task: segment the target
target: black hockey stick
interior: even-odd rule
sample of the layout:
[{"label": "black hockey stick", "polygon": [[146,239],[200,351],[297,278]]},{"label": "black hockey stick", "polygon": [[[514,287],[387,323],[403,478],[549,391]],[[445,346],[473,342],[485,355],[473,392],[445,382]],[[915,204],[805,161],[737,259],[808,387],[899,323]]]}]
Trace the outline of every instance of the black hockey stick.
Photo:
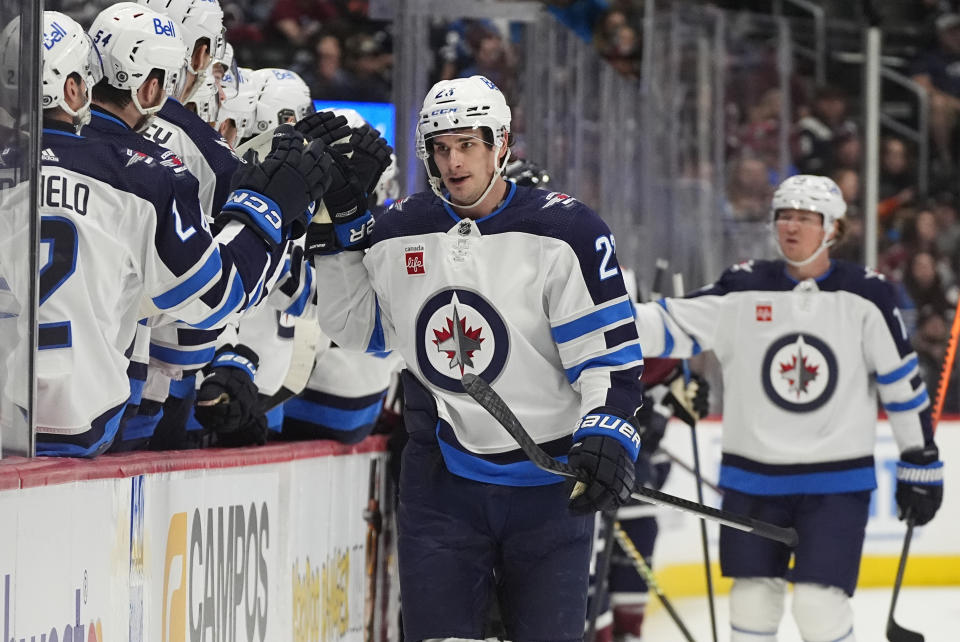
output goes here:
[{"label": "black hockey stick", "polygon": [[[661,453],[667,457],[671,462],[692,475],[696,475],[694,468],[660,445],[655,453]],[[701,478],[702,483],[716,493],[720,495],[724,494],[723,489],[719,487],[716,483],[702,477]]]},{"label": "black hockey stick", "polygon": [[894,611],[902,583],[910,545],[915,525],[914,517],[907,513],[907,528],[898,567],[886,629],[886,638],[891,642],[924,642],[924,636],[918,632],[906,629],[898,624],[894,619]]},{"label": "black hockey stick", "polygon": [[[706,524],[702,519],[699,524],[705,568],[705,578],[707,586],[709,612],[713,642],[718,642],[717,624],[713,580]],[[703,495],[703,481],[701,471],[698,442],[696,431],[696,415],[689,412],[691,420],[689,426],[691,430],[692,452],[694,467],[694,473],[696,481],[697,501],[702,504],[704,500]],[[674,296],[682,297],[684,293],[683,278],[682,273],[677,272],[673,275]],[[682,359],[682,365],[684,385],[688,384],[691,379],[688,360]]]},{"label": "black hockey stick", "polygon": [[601,522],[604,528],[603,542],[604,548],[600,553],[595,567],[593,591],[590,601],[587,617],[587,629],[583,642],[596,642],[597,620],[600,614],[608,592],[609,573],[612,555],[615,517],[615,513],[603,513]]},{"label": "black hockey stick", "polygon": [[636,569],[648,586],[658,598],[678,627],[688,642],[695,642],[694,638],[665,594],[656,579],[650,567],[629,536],[623,529],[619,521],[613,523],[613,534],[620,546],[632,561]]},{"label": "black hockey stick", "polygon": [[[529,435],[503,400],[488,383],[471,373],[465,373],[461,382],[466,392],[499,422],[508,431],[531,461],[539,468],[563,476],[577,478],[576,470],[567,463],[556,460],[540,448]],[[631,494],[634,498],[651,503],[669,507],[689,513],[701,519],[709,519],[739,530],[784,543],[791,547],[796,547],[799,538],[795,529],[781,527],[762,521],[717,509],[638,485]]]}]

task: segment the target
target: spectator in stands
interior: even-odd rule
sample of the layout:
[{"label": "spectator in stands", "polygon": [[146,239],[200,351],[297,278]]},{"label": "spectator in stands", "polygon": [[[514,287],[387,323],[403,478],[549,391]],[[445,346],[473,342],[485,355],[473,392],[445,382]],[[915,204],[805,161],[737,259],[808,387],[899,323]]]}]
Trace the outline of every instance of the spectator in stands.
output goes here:
[{"label": "spectator in stands", "polygon": [[473,64],[463,69],[457,76],[466,78],[477,75],[484,76],[496,84],[507,95],[516,95],[513,89],[514,67],[514,62],[508,48],[499,33],[491,30],[486,32],[479,38],[474,51]]},{"label": "spectator in stands", "polygon": [[914,63],[911,69],[913,80],[928,90],[930,101],[930,125],[937,161],[932,169],[935,175],[941,177],[953,176],[955,170],[954,137],[957,118],[960,113],[960,13],[946,13],[936,18],[937,47],[922,54]]},{"label": "spectator in stands", "polygon": [[764,92],[759,102],[748,108],[746,122],[738,128],[736,143],[741,153],[748,153],[763,159],[768,166],[773,167],[779,164],[779,149],[780,115],[782,99],[782,93],[779,87],[773,87]]},{"label": "spectator in stands", "polygon": [[883,220],[887,219],[900,207],[911,202],[916,194],[916,172],[906,144],[901,138],[890,136],[882,139],[881,148],[878,216]]},{"label": "spectator in stands", "polygon": [[945,288],[937,268],[937,259],[932,251],[918,251],[910,257],[902,283],[897,284],[898,306],[901,311],[904,324],[909,336],[913,336],[917,329],[918,313],[919,309],[928,308],[937,313],[946,314],[951,307],[945,295]]},{"label": "spectator in stands", "polygon": [[936,245],[940,255],[947,259],[953,276],[960,274],[960,227],[955,196],[948,191],[937,195],[930,203],[937,225],[938,232],[936,241]]},{"label": "spectator in stands", "polygon": [[795,127],[794,140],[794,161],[799,171],[805,174],[824,174],[833,168],[836,157],[834,143],[845,135],[856,134],[856,126],[847,118],[848,104],[847,97],[844,91],[838,87],[826,86],[818,90],[813,101],[811,114],[801,119]]},{"label": "spectator in stands", "polygon": [[914,254],[921,251],[936,252],[936,244],[939,233],[936,219],[929,209],[914,210],[909,208],[902,208],[896,215],[899,220],[899,239],[883,251],[878,261],[878,270],[893,282],[898,282],[904,279],[910,257]]},{"label": "spectator in stands", "polygon": [[917,318],[917,330],[911,341],[917,353],[920,373],[931,394],[937,390],[941,368],[944,360],[949,334],[949,328],[945,315],[931,307],[924,307],[919,312]]},{"label": "spectator in stands", "polygon": [[309,87],[312,95],[315,99],[336,100],[353,100],[356,93],[356,82],[350,73],[345,70],[342,65],[342,48],[340,38],[331,33],[321,33],[312,39],[312,47],[314,54],[314,65],[300,74]]},{"label": "spectator in stands", "polygon": [[391,98],[390,72],[392,65],[392,54],[388,51],[384,51],[382,40],[375,35],[363,33],[348,37],[345,44],[346,54],[346,66],[352,74],[355,88],[351,100],[364,102],[389,102]]},{"label": "spectator in stands", "polygon": [[768,178],[768,169],[764,162],[758,158],[746,155],[734,161],[731,166],[731,174],[727,189],[728,207],[732,218],[738,221],[765,221],[769,216],[769,205],[773,190]]}]

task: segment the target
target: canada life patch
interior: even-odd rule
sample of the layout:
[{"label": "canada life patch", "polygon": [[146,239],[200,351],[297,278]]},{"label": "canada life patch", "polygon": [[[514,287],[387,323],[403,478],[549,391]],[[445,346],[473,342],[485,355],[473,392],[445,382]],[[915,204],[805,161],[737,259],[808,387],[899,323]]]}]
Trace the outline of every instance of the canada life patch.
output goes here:
[{"label": "canada life patch", "polygon": [[411,247],[405,248],[405,262],[406,270],[408,275],[425,275],[424,250],[422,246]]},{"label": "canada life patch", "polygon": [[758,303],[756,306],[756,313],[755,317],[757,322],[772,322],[772,303]]}]

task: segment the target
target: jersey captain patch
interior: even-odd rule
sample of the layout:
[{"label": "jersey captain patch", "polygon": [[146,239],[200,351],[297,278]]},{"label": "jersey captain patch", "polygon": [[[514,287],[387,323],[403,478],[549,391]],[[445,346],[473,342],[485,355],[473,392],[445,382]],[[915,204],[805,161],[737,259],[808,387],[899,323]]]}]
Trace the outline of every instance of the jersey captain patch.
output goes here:
[{"label": "jersey captain patch", "polygon": [[772,402],[783,409],[794,412],[810,412],[823,406],[832,396],[837,384],[837,363],[833,352],[825,342],[810,334],[799,333],[786,335],[776,340],[766,351],[761,372],[764,390]]},{"label": "jersey captain patch", "polygon": [[461,378],[464,373],[471,372],[492,383],[502,373],[509,351],[509,338],[505,323],[495,308],[478,293],[463,289],[448,289],[431,296],[418,313],[416,328],[416,350],[418,365],[425,378],[433,384],[451,392],[462,393]]}]

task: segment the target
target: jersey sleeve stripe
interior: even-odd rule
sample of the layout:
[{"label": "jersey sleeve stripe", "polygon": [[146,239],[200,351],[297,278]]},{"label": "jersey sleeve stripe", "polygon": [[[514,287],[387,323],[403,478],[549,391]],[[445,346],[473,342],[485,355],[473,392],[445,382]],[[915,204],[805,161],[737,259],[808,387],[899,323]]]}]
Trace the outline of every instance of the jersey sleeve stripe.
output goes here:
[{"label": "jersey sleeve stripe", "polygon": [[304,269],[304,280],[302,290],[298,297],[286,310],[287,313],[297,317],[302,315],[309,301],[312,287],[313,273],[313,269]]},{"label": "jersey sleeve stripe", "polygon": [[240,306],[243,301],[245,296],[245,292],[242,279],[239,273],[235,272],[231,288],[228,296],[222,305],[210,315],[198,323],[194,323],[188,324],[194,327],[204,329],[209,329],[218,325],[223,319]]},{"label": "jersey sleeve stripe", "polygon": [[212,347],[194,351],[182,350],[151,344],[150,347],[150,354],[151,358],[170,364],[187,366],[199,363],[203,365],[211,361],[215,353],[215,348]]},{"label": "jersey sleeve stripe", "polygon": [[918,367],[918,358],[915,353],[912,353],[901,366],[886,374],[877,374],[876,379],[879,384],[888,385],[911,375]]},{"label": "jersey sleeve stripe", "polygon": [[892,402],[883,404],[884,409],[888,412],[897,412],[916,411],[929,402],[929,396],[925,387],[913,398],[904,402]]},{"label": "jersey sleeve stripe", "polygon": [[214,248],[210,255],[200,268],[184,281],[162,294],[152,298],[153,303],[161,310],[169,309],[180,304],[204,290],[220,271],[222,267],[222,260],[218,248]]},{"label": "jersey sleeve stripe", "polygon": [[552,333],[554,340],[557,344],[568,342],[611,325],[629,320],[633,320],[634,316],[633,305],[629,300],[622,300],[616,303],[591,312],[572,321],[561,324],[552,328]]},{"label": "jersey sleeve stripe", "polygon": [[576,381],[584,370],[595,368],[611,368],[620,369],[642,365],[643,357],[639,343],[635,342],[620,349],[595,357],[571,367],[565,369],[568,381],[572,383]]},{"label": "jersey sleeve stripe", "polygon": [[381,316],[381,310],[378,298],[375,298],[375,324],[371,336],[365,352],[385,352],[385,339]]}]

